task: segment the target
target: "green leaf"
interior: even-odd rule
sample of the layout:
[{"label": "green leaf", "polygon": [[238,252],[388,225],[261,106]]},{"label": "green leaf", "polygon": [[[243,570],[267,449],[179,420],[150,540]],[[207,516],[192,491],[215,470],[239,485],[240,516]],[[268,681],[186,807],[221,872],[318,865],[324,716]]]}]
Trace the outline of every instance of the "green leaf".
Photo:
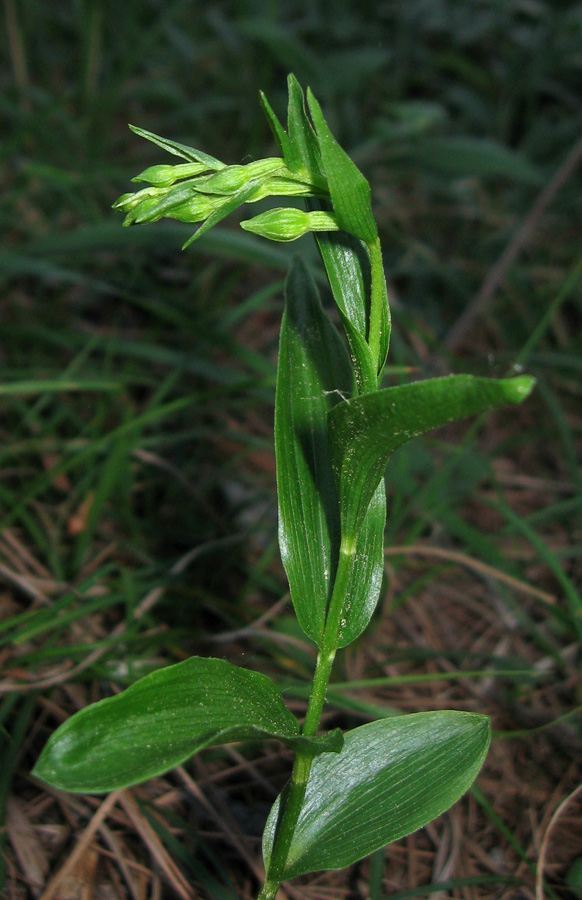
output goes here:
[{"label": "green leaf", "polygon": [[372,213],[370,186],[365,178],[335,139],[325,120],[319,104],[309,89],[308,91],[308,104],[316,130],[335,215],[341,228],[367,243],[374,241],[377,237],[377,227]]},{"label": "green leaf", "polygon": [[317,136],[307,115],[303,91],[294,75],[290,74],[288,78],[288,134],[284,129],[280,121],[272,109],[265,95],[261,93],[261,100],[263,108],[288,168],[294,172],[303,172],[311,177],[322,189],[325,184],[322,159]]},{"label": "green leaf", "polygon": [[[368,307],[368,300],[370,289],[370,266],[368,256],[364,247],[360,241],[345,231],[340,234],[322,234],[315,236],[334,298],[339,311],[350,349],[359,391],[363,392],[375,390],[377,386],[376,362],[366,340]],[[314,210],[317,206],[312,202],[308,206]]]},{"label": "green leaf", "polygon": [[371,619],[379,599],[382,584],[384,568],[384,533],[386,522],[386,497],[384,479],[381,479],[369,505],[361,525],[350,575],[346,589],[344,608],[345,613],[340,624],[338,647],[345,647],[361,635]]},{"label": "green leaf", "polygon": [[260,97],[262,106],[285,162],[290,170],[296,171],[302,168],[303,164],[298,148],[291,142],[280,121],[271,107],[265,94],[261,90]]},{"label": "green leaf", "polygon": [[[313,764],[303,805],[289,851],[283,877],[287,879],[314,871],[344,868],[386,845],[424,826],[455,803],[471,785],[484,761],[490,740],[490,721],[484,716],[454,711],[438,711],[392,717],[361,726],[344,735],[344,747],[338,755],[319,757]],[[268,866],[279,809],[280,797],[270,813],[263,838],[263,855]]]},{"label": "green leaf", "polygon": [[288,111],[288,132],[294,152],[298,154],[304,168],[309,172],[320,176],[324,176],[324,167],[320,143],[306,112],[304,93],[299,83],[292,73],[288,77],[288,92],[289,96]]},{"label": "green leaf", "polygon": [[135,134],[153,143],[168,152],[190,162],[196,162],[203,163],[207,168],[219,170],[225,167],[224,163],[217,159],[196,149],[157,135],[146,130],[130,124],[129,127]]},{"label": "green leaf", "polygon": [[[366,339],[366,295],[370,290],[369,258],[363,243],[351,235],[344,232],[338,234],[320,234],[316,239],[349,344],[359,392],[373,391],[377,388],[376,363]],[[386,500],[384,483],[382,479],[362,521],[352,569],[346,590],[344,609],[350,613],[343,617],[345,624],[340,629],[338,647],[344,647],[360,636],[370,620],[379,599],[384,569],[384,532],[386,521]]]},{"label": "green leaf", "polygon": [[328,445],[327,414],[344,394],[350,396],[354,389],[352,370],[342,340],[322,308],[315,285],[303,263],[295,258],[286,283],[286,303],[281,330],[275,414],[275,443],[279,508],[279,540],[282,558],[289,581],[292,600],[301,627],[316,644],[320,644],[328,603],[331,595],[339,548],[339,507]]},{"label": "green leaf", "polygon": [[[74,792],[97,793],[128,787],[169,771],[205,747],[249,739],[277,738],[292,746],[304,743],[307,739],[300,736],[298,722],[285,705],[277,687],[265,676],[218,659],[194,657],[148,675],[117,696],[95,703],[68,719],[52,736],[43,751],[33,772],[36,776],[55,787]],[[342,743],[337,734],[331,733],[319,744],[309,743],[314,752],[337,750]]]},{"label": "green leaf", "polygon": [[464,417],[479,414],[503,405],[520,403],[531,391],[536,381],[528,376],[496,380],[464,375],[452,375],[376,391],[342,403],[329,413],[328,422],[333,467],[339,484],[342,532],[342,539],[352,544],[356,541],[360,526],[371,498],[395,449],[413,438],[440,426]]}]

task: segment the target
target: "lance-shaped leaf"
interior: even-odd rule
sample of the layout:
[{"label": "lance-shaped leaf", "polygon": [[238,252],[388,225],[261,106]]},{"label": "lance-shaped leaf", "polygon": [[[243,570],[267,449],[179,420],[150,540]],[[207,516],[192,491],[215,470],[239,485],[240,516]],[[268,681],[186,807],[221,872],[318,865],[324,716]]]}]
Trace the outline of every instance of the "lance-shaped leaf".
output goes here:
[{"label": "lance-shaped leaf", "polygon": [[298,151],[304,167],[310,172],[321,176],[325,176],[325,170],[320,143],[307,114],[304,93],[294,74],[289,74],[288,79],[288,92],[289,96],[287,125],[290,139],[292,144]]},{"label": "lance-shaped leaf", "polygon": [[286,283],[286,302],[281,331],[275,414],[275,442],[279,507],[279,540],[282,559],[288,576],[292,600],[301,627],[315,643],[320,644],[339,551],[339,508],[328,443],[327,414],[343,395],[350,396],[354,388],[352,371],[346,350],[338,333],[322,308],[313,280],[299,259],[295,258]]},{"label": "lance-shaped leaf", "polygon": [[359,637],[369,623],[379,599],[384,569],[384,533],[386,522],[386,497],[384,479],[381,479],[369,505],[361,525],[356,548],[346,589],[338,639],[338,647],[345,647]]},{"label": "lance-shaped leaf", "polygon": [[[55,787],[74,792],[99,793],[127,787],[168,771],[205,747],[242,740],[262,738],[277,738],[293,746],[306,741],[299,733],[299,724],[285,705],[279,690],[266,676],[231,664],[221,659],[195,657],[155,672],[145,677],[117,696],[95,703],[70,718],[53,734],[43,751],[34,770],[36,776]],[[309,745],[313,752],[337,751],[342,745],[341,734],[332,733],[324,737],[323,743]]]},{"label": "lance-shaped leaf", "polygon": [[333,205],[333,210],[341,228],[367,243],[373,242],[377,237],[377,227],[372,213],[370,187],[366,179],[335,139],[324,117],[318,102],[308,88],[308,104],[318,137],[325,172]]},{"label": "lance-shaped leaf", "polygon": [[[316,239],[335,302],[338,308],[349,346],[359,391],[363,393],[375,390],[377,386],[377,363],[366,339],[371,281],[369,259],[365,249],[360,241],[345,231],[338,234],[317,234]],[[318,204],[314,201],[308,201],[309,209],[332,208],[324,204]]]},{"label": "lance-shaped leaf", "polygon": [[325,187],[325,178],[323,172],[323,165],[317,136],[307,115],[303,91],[294,75],[290,74],[288,78],[288,91],[289,95],[287,124],[289,132],[285,131],[280,121],[271,107],[265,95],[261,92],[261,102],[271,128],[279,146],[286,164],[291,171],[308,173],[321,187]]},{"label": "lance-shaped leaf", "polygon": [[[484,716],[454,711],[436,711],[383,719],[357,728],[344,735],[344,747],[338,755],[322,756],[313,762],[304,802],[292,840],[283,877],[287,879],[314,871],[344,868],[391,842],[415,831],[448,809],[470,787],[484,760],[490,740],[489,719]],[[267,866],[270,858],[279,810],[278,799],[268,819],[263,838],[263,854]]]},{"label": "lance-shaped leaf", "polygon": [[464,375],[453,375],[380,390],[342,403],[330,412],[328,419],[333,465],[339,485],[342,529],[342,539],[353,546],[370,500],[394,451],[412,438],[445,424],[467,416],[475,415],[504,405],[520,403],[531,391],[536,381],[528,376],[497,380]]},{"label": "lance-shaped leaf", "polygon": [[196,162],[201,163],[209,169],[214,169],[218,170],[224,168],[225,164],[221,161],[203,152],[189,146],[168,139],[133,125],[129,125],[130,129],[137,135],[142,137],[158,146],[171,154],[186,160],[191,163]]},{"label": "lance-shaped leaf", "polygon": [[[370,270],[368,254],[360,241],[346,232],[317,235],[316,239],[349,344],[359,391],[363,393],[377,389],[376,362],[366,340],[366,296],[370,290]],[[384,532],[386,520],[386,503],[384,483],[382,479],[361,523],[358,542],[347,587],[338,646],[345,647],[359,636],[367,625],[377,605],[382,583],[384,560]]]},{"label": "lance-shaped leaf", "polygon": [[[377,386],[376,362],[366,339],[371,281],[369,259],[362,242],[342,230],[339,234],[333,233],[322,233],[315,236],[318,247],[348,342],[354,368],[358,391],[363,393],[375,390]],[[314,200],[307,200],[307,208],[313,210],[323,209],[331,211],[331,204]]]},{"label": "lance-shaped leaf", "polygon": [[297,148],[291,142],[288,135],[270,104],[265,94],[261,90],[260,97],[262,106],[274,136],[276,140],[286,164],[291,171],[297,171],[303,167],[302,161]]}]

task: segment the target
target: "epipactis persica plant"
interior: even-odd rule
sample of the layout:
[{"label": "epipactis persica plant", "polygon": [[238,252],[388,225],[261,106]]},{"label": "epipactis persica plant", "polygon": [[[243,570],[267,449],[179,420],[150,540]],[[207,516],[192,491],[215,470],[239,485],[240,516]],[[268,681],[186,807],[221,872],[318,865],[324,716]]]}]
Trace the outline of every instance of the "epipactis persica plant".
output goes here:
[{"label": "epipactis persica plant", "polygon": [[383,537],[386,519],[384,472],[394,450],[411,439],[446,423],[524,400],[534,385],[528,376],[496,380],[457,374],[380,389],[390,341],[390,308],[369,184],[335,139],[314,96],[290,76],[287,128],[283,127],[264,96],[261,101],[282,155],[232,167],[203,152],[134,127],[135,132],[181,160],[177,165],[153,165],[133,180],[146,186],[117,200],[127,225],[155,222],[164,217],[198,224],[186,247],[237,208],[269,197],[302,199],[305,208],[278,206],[240,223],[243,229],[273,241],[291,241],[313,231],[343,329],[342,336],[321,304],[314,281],[300,257],[294,260],[287,278],[277,377],[275,431],[280,549],[298,622],[318,650],[311,692],[303,726],[287,708],[277,684],[264,675],[219,659],[195,657],[145,676],[117,696],[100,701],[74,715],[52,735],[35,767],[35,775],[58,789],[97,794],[129,787],[174,768],[202,749],[235,741],[277,739],[294,751],[292,776],[270,812],[264,831],[263,852],[266,876],[258,898],[273,899],[282,881],[314,871],[343,868],[426,824],[456,802],[472,783],[484,760],[490,739],[490,721],[483,715],[448,710],[394,716],[366,724],[344,733],[337,729],[320,734],[320,723],[335,653],[357,639],[367,626],[379,599],[383,572]]}]

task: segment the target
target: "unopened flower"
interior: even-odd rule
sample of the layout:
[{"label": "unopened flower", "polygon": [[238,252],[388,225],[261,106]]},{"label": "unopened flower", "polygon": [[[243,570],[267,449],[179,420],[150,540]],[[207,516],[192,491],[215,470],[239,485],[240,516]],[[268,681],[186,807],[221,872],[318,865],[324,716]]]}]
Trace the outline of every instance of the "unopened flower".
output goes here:
[{"label": "unopened flower", "polygon": [[295,208],[276,208],[267,211],[249,220],[241,222],[241,228],[266,238],[281,242],[293,241],[310,232],[337,231],[339,227],[333,215],[329,213],[321,211],[306,212]]},{"label": "unopened flower", "polygon": [[131,182],[144,182],[159,187],[165,187],[173,185],[177,181],[195,176],[209,171],[208,166],[202,163],[196,162],[177,165],[162,164],[151,166],[138,175],[133,178]]}]

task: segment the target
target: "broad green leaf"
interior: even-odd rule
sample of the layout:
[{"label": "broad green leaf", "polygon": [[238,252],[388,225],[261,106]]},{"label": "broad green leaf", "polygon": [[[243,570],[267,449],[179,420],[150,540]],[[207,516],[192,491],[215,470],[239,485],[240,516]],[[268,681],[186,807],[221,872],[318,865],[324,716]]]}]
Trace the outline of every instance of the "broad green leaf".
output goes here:
[{"label": "broad green leaf", "polygon": [[535,186],[542,183],[544,175],[525,156],[493,140],[483,138],[463,136],[451,136],[437,138],[425,137],[411,151],[416,162],[428,168],[456,178],[465,177],[504,177],[517,182]]},{"label": "broad green leaf", "polygon": [[[306,740],[299,735],[299,724],[285,705],[277,687],[265,676],[218,659],[195,657],[148,675],[117,696],[93,704],[67,720],[52,736],[43,751],[33,772],[36,776],[55,787],[74,792],[99,793],[128,787],[168,771],[205,747],[249,739],[277,738],[293,746]],[[324,744],[310,746],[318,752],[338,750],[342,740],[333,733],[324,737]]]},{"label": "broad green leaf", "polygon": [[[322,234],[315,236],[318,246],[349,345],[359,391],[363,393],[375,390],[377,386],[376,362],[366,340],[370,287],[370,268],[368,256],[364,247],[360,241],[345,231],[340,234]],[[308,204],[310,209],[321,208],[312,202]]]},{"label": "broad green leaf", "polygon": [[464,417],[479,414],[503,405],[520,403],[532,391],[535,381],[527,376],[496,380],[464,375],[452,375],[376,391],[342,403],[329,413],[328,422],[333,465],[339,485],[342,529],[342,539],[352,544],[356,541],[360,526],[371,498],[395,449],[413,438],[440,426]]},{"label": "broad green leaf", "polygon": [[146,130],[129,124],[129,128],[137,135],[144,138],[170,153],[190,162],[196,162],[203,163],[207,168],[219,170],[225,167],[225,164],[221,161],[196,149],[157,135]]},{"label": "broad green leaf", "polygon": [[[454,711],[438,711],[392,717],[364,725],[344,734],[344,749],[337,755],[320,756],[313,764],[303,806],[291,844],[283,878],[288,879],[314,871],[344,868],[392,842],[417,830],[445,811],[460,798],[473,782],[485,758],[490,740],[490,721],[484,716]],[[263,854],[267,866],[270,858],[280,803],[278,798],[269,816],[263,838]]]},{"label": "broad green leaf", "polygon": [[[370,262],[365,249],[361,242],[349,233],[327,235],[323,234],[317,237],[318,246],[336,303],[341,314],[351,322],[356,331],[364,337],[366,336],[370,286]],[[308,205],[310,209],[326,209],[331,211],[331,207],[327,204],[311,201]]]},{"label": "broad green leaf", "polygon": [[[364,245],[352,235],[343,232],[339,234],[323,234],[317,236],[317,242],[350,347],[358,388],[361,393],[375,390],[377,386],[376,361],[366,341],[366,292],[370,291],[369,260]],[[370,620],[378,601],[382,583],[384,564],[384,532],[386,520],[386,503],[384,483],[382,479],[362,521],[350,579],[346,592],[345,608],[350,613],[342,618],[345,624],[340,630],[339,646],[344,647],[360,636]]]},{"label": "broad green leaf", "polygon": [[367,243],[374,241],[377,236],[377,227],[372,213],[370,186],[365,178],[335,139],[324,117],[318,102],[308,88],[308,103],[319,141],[325,174],[328,182],[334,212],[341,228]]},{"label": "broad green leaf", "polygon": [[379,599],[384,569],[384,533],[386,522],[386,497],[384,479],[381,479],[369,505],[361,525],[349,580],[346,590],[344,605],[344,613],[340,625],[338,647],[345,647],[359,637],[369,623]]},{"label": "broad green leaf", "polygon": [[331,595],[339,548],[339,507],[328,445],[327,414],[342,397],[353,393],[353,376],[347,353],[339,335],[322,308],[316,288],[308,272],[299,259],[295,258],[286,283],[286,303],[281,329],[275,415],[275,443],[279,508],[279,540],[282,559],[287,573],[292,599],[299,622],[308,637],[320,645],[328,603]]}]

